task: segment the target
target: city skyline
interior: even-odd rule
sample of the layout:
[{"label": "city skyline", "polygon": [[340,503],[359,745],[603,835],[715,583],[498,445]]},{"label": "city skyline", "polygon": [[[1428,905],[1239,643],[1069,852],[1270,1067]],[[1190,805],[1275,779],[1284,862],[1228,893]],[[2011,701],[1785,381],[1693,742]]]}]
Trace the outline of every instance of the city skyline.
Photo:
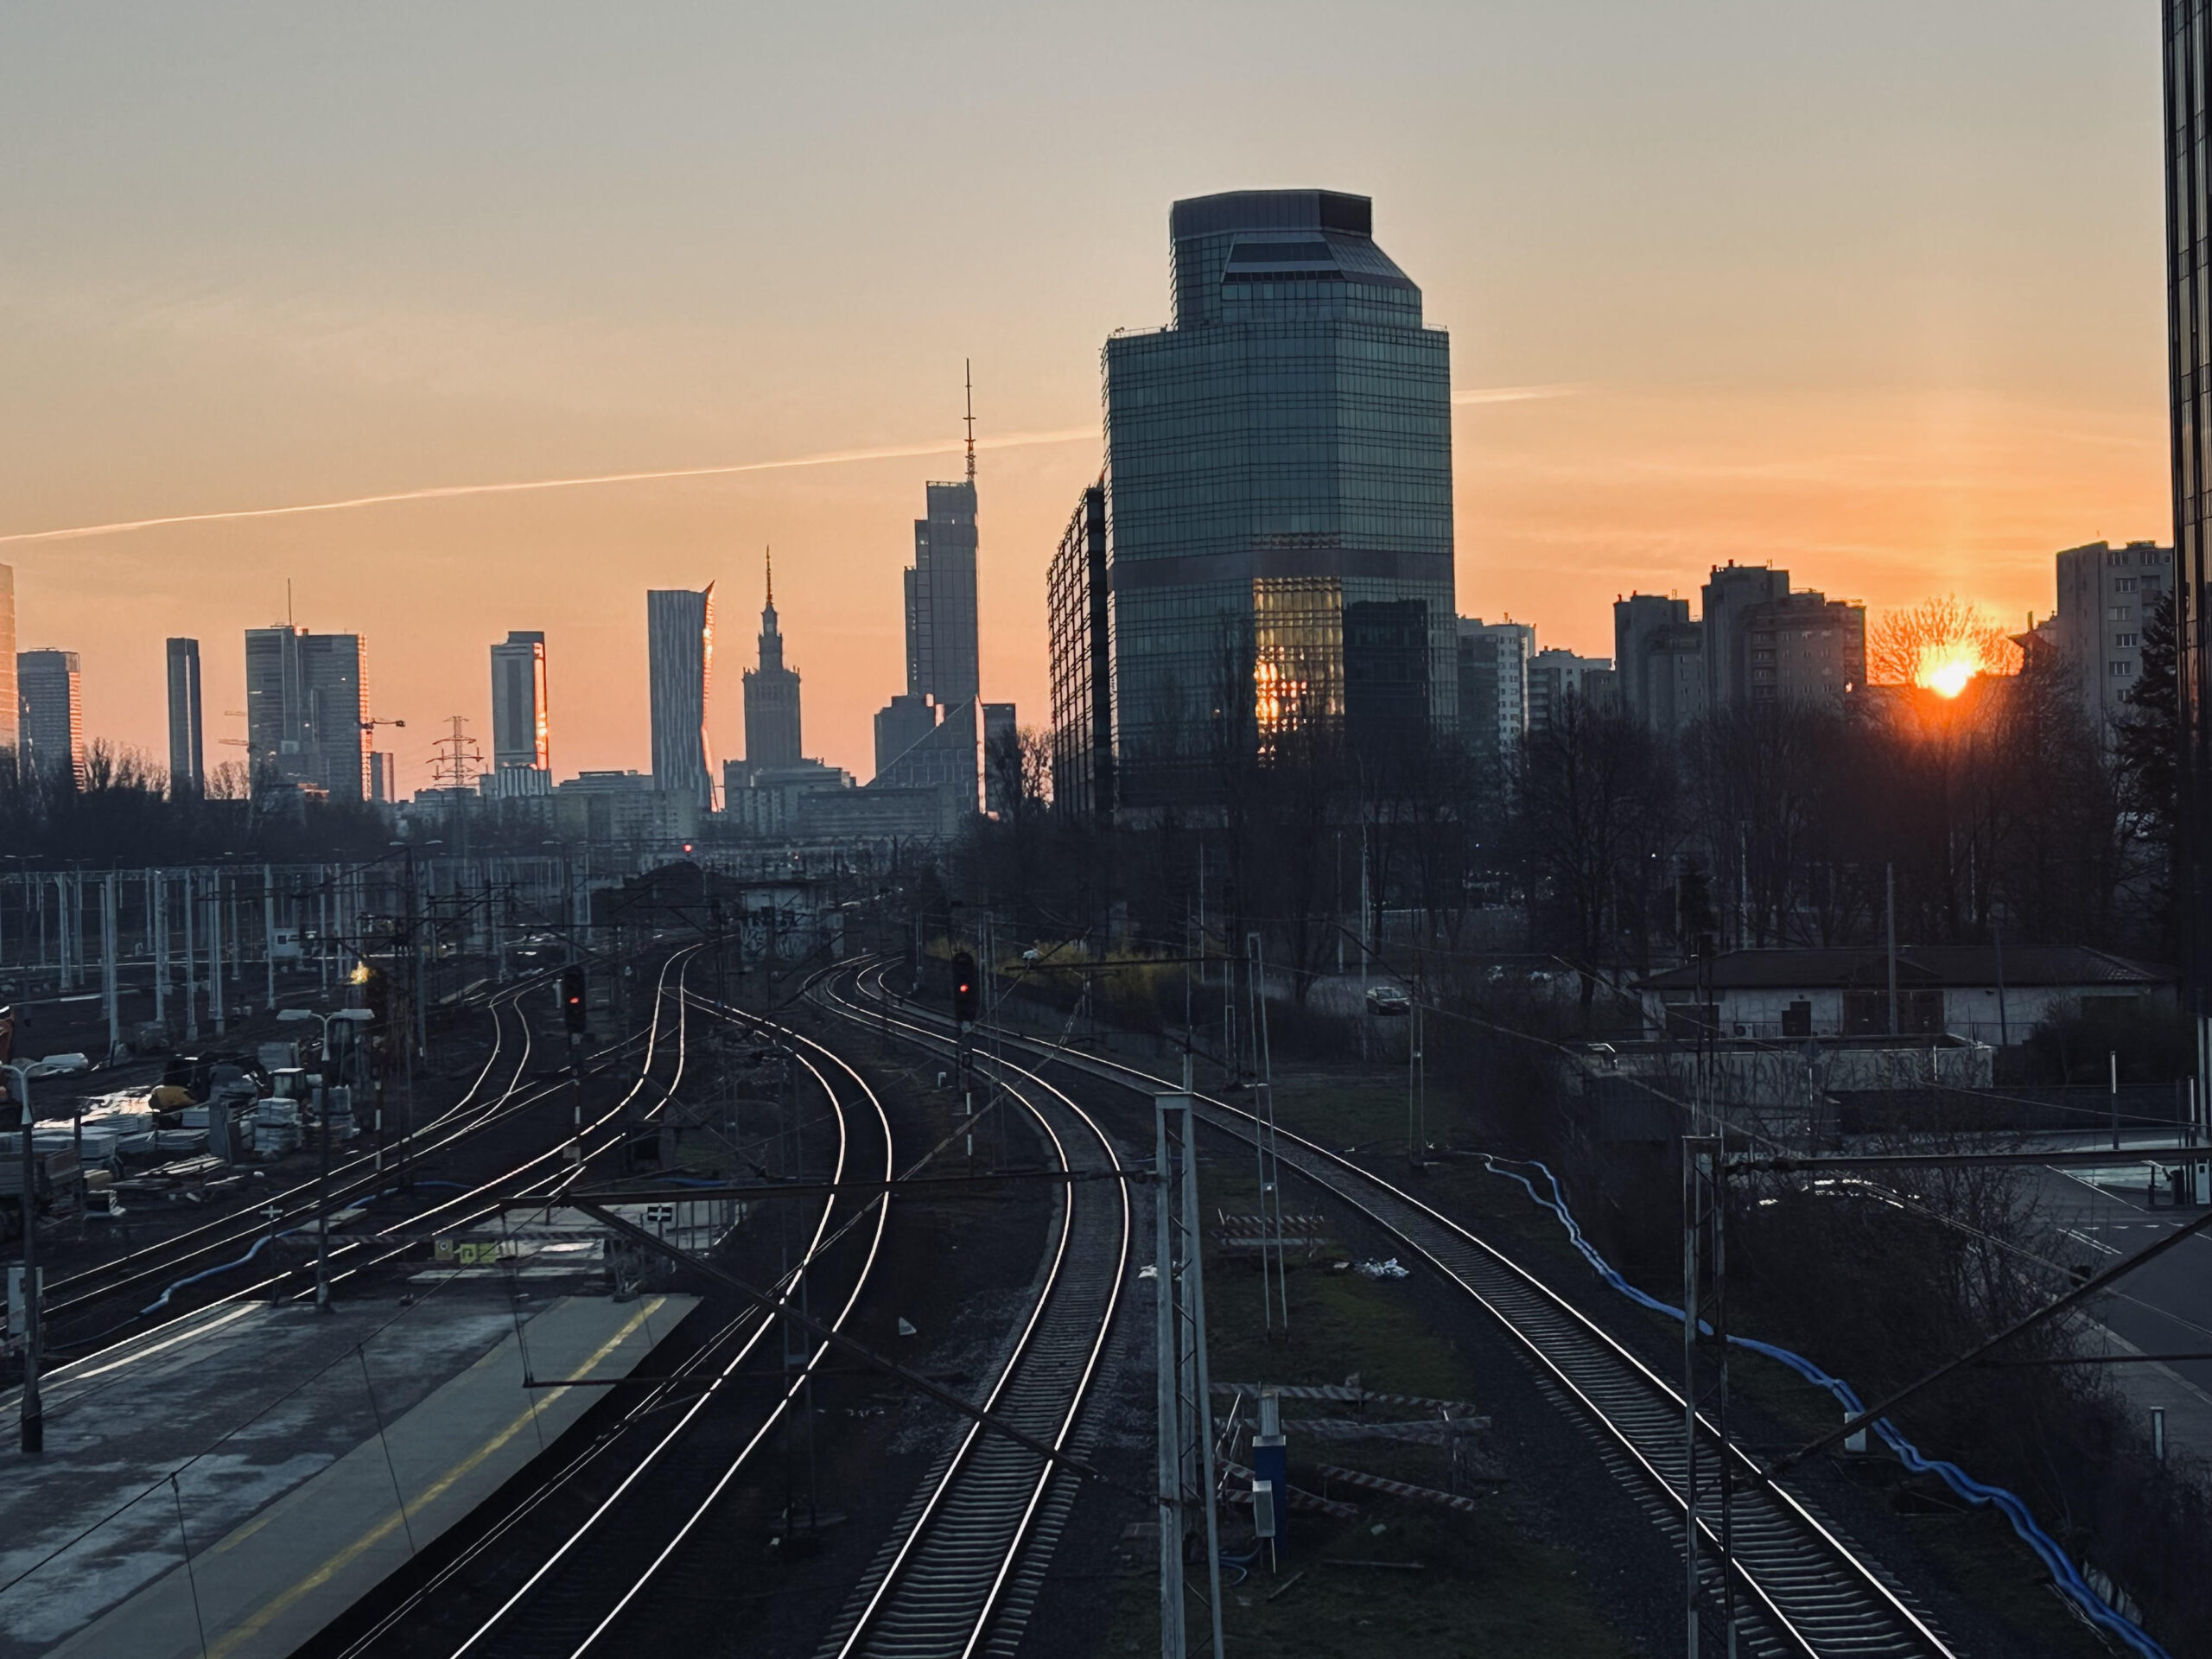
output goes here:
[{"label": "city skyline", "polygon": [[[1065,99],[1071,22],[1043,18],[1007,46],[986,19],[886,21],[882,47],[823,89],[833,120],[792,121],[793,69],[830,42],[816,19],[742,26],[703,18],[627,32],[556,10],[522,65],[496,18],[447,20],[430,76],[405,29],[364,22],[342,54],[271,15],[119,41],[67,15],[11,18],[0,72],[24,166],[0,188],[19,238],[0,296],[15,345],[0,410],[23,446],[0,488],[0,537],[124,520],[521,480],[746,465],[753,473],[451,499],[0,545],[17,575],[21,643],[82,652],[89,734],[161,755],[162,638],[222,641],[281,613],[287,574],[306,610],[377,642],[379,708],[402,719],[402,787],[423,785],[429,734],[451,712],[488,720],[481,652],[517,623],[543,628],[563,671],[562,769],[646,765],[644,642],[594,587],[693,587],[742,575],[764,541],[785,552],[778,601],[789,633],[806,640],[812,746],[865,775],[874,713],[898,687],[899,571],[919,486],[959,452],[959,360],[973,356],[992,501],[980,594],[983,686],[1038,717],[1046,704],[1044,569],[1097,461],[1097,340],[1163,316],[1156,248],[1170,201],[1214,188],[1313,181],[1387,201],[1391,245],[1453,338],[1458,613],[1532,620],[1549,641],[1604,655],[1616,594],[1693,590],[1713,563],[1770,561],[1877,611],[1953,591],[2010,621],[2050,607],[2050,554],[2093,541],[2169,540],[2159,279],[2155,17],[1870,5],[1842,22],[1697,3],[1660,22],[1614,5],[1572,17],[1393,11],[1432,51],[1407,55],[1327,29],[1285,29],[1203,111],[1179,63]],[[1146,136],[1111,155],[1033,119],[1037,103],[1142,115]],[[1305,133],[1258,118],[1287,89],[1344,87],[1344,121]],[[925,92],[911,66],[964,60],[986,47],[958,110]],[[99,131],[142,134],[166,159],[158,184],[118,165]],[[207,709],[242,707],[236,652],[209,645]],[[1197,55],[1253,47],[1226,19],[1199,17]],[[1590,118],[1567,133],[1540,92],[1586,88]],[[607,65],[614,81],[574,135],[575,86]],[[385,86],[409,86],[419,130],[390,136]],[[715,752],[741,751],[737,698],[712,711]],[[766,220],[803,257],[763,263],[748,226]],[[953,136],[965,134],[959,213],[941,211]],[[313,210],[291,213],[293,165],[318,169]],[[891,279],[870,253],[889,243],[916,255]]]}]

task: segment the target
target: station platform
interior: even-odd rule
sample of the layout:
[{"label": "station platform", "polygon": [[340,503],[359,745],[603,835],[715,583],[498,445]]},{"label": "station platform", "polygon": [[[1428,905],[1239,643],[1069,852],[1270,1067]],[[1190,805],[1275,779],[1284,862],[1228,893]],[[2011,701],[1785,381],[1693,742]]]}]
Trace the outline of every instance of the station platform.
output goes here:
[{"label": "station platform", "polygon": [[290,1652],[513,1476],[603,1395],[602,1388],[542,1385],[626,1375],[690,1312],[695,1298],[648,1294],[619,1303],[602,1294],[544,1294],[517,1300],[509,1283],[484,1274],[453,1274],[439,1284],[419,1279],[417,1300],[345,1303],[333,1314],[258,1305],[212,1310],[59,1371],[46,1388],[46,1452],[32,1459],[13,1450],[15,1398],[0,1402],[0,1659],[35,1654],[269,1659]]}]

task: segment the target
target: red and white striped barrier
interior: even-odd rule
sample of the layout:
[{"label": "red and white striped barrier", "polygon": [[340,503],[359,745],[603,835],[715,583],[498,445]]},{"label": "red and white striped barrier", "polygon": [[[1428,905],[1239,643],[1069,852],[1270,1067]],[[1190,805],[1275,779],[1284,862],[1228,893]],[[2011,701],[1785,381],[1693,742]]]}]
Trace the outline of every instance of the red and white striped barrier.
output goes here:
[{"label": "red and white striped barrier", "polygon": [[1321,1465],[1318,1471],[1326,1478],[1404,1498],[1433,1503],[1464,1513],[1475,1513],[1479,1507],[1473,1499],[1342,1467]]},{"label": "red and white striped barrier", "polygon": [[[1359,1512],[1356,1506],[1306,1491],[1295,1486],[1287,1488],[1287,1499],[1291,1509],[1325,1514],[1340,1520],[1358,1519]],[[1252,1469],[1232,1462],[1223,1461],[1218,1466],[1225,1475],[1238,1477],[1249,1483],[1255,1478]],[[1234,1501],[1250,1503],[1251,1494],[1249,1484],[1247,1488],[1227,1494]]]},{"label": "red and white striped barrier", "polygon": [[1267,1388],[1272,1388],[1281,1400],[1310,1400],[1387,1405],[1471,1414],[1477,1408],[1470,1402],[1365,1390],[1342,1385],[1265,1385],[1249,1382],[1214,1382],[1211,1390],[1217,1394],[1244,1394],[1255,1398]]}]

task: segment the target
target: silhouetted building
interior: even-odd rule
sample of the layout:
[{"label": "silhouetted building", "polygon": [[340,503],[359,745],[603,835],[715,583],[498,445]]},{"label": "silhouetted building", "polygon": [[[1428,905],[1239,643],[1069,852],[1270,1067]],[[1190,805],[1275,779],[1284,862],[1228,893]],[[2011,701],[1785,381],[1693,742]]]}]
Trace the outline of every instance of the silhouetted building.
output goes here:
[{"label": "silhouetted building", "polygon": [[977,497],[973,479],[959,482],[926,484],[927,518],[915,521],[914,564],[904,573],[908,694],[930,696],[945,708],[979,696],[977,603]]},{"label": "silhouetted building", "polygon": [[[1362,716],[1395,721],[1418,696],[1429,724],[1447,730],[1457,721],[1448,339],[1423,323],[1421,291],[1374,242],[1367,197],[1307,189],[1236,192],[1176,202],[1170,213],[1175,317],[1166,329],[1117,334],[1105,342],[1105,507],[1116,803],[1141,809],[1205,794],[1224,746],[1267,752],[1299,724],[1338,725],[1347,715],[1346,626],[1359,633]],[[1409,632],[1426,640],[1426,671],[1416,675],[1404,658]],[[1421,607],[1421,611],[1363,612],[1370,604]]]},{"label": "silhouetted building", "polygon": [[973,699],[941,710],[941,718],[921,737],[880,769],[868,787],[943,789],[961,812],[973,813],[982,810],[982,704]]},{"label": "silhouetted building", "polygon": [[1615,671],[1618,677],[1622,711],[1650,732],[1677,736],[1703,715],[1707,703],[1703,629],[1692,617],[1688,600],[1634,593],[1615,603]]},{"label": "silhouetted building", "polygon": [[908,693],[894,696],[874,718],[875,779],[880,780],[901,755],[934,731],[942,711],[928,696]]},{"label": "silhouetted building", "polygon": [[1048,566],[1046,582],[1050,647],[1052,797],[1057,812],[1102,823],[1109,821],[1114,809],[1112,680],[1104,489],[1102,482],[1086,488]]},{"label": "silhouetted building", "polygon": [[369,799],[370,710],[364,640],[359,634],[317,634],[290,625],[247,630],[245,636],[248,750],[256,792],[271,783],[311,786],[338,800]]},{"label": "silhouetted building", "polygon": [[17,688],[20,753],[31,768],[53,778],[66,778],[73,786],[81,787],[85,779],[85,747],[79,656],[76,652],[44,649],[17,653],[14,660]]},{"label": "silhouetted building", "polygon": [[199,798],[205,787],[200,657],[197,639],[171,637],[165,642],[168,736],[169,792],[174,799]]},{"label": "silhouetted building", "polygon": [[652,770],[652,787],[666,793],[688,795],[703,810],[713,806],[713,785],[706,727],[713,647],[713,583],[702,590],[649,590],[647,594]]},{"label": "silhouetted building", "polygon": [[[531,770],[545,775],[544,788],[550,788],[550,727],[547,660],[544,633],[538,631],[511,631],[504,642],[491,645],[493,776],[512,770]],[[514,792],[541,792],[534,783]]]},{"label": "silhouetted building", "polygon": [[1785,702],[1840,708],[1846,694],[1866,683],[1865,607],[1849,601],[1829,600],[1818,592],[1799,590],[1745,609],[1739,619],[1745,662],[1742,696],[1752,704]]},{"label": "silhouetted building", "polygon": [[746,761],[748,766],[791,766],[802,761],[800,675],[784,664],[784,646],[772,597],[772,563],[767,566],[766,590],[759,641],[759,665],[743,673],[743,696],[746,739]]},{"label": "silhouetted building", "polygon": [[1023,785],[1017,705],[1012,702],[981,702],[982,735],[983,810],[993,816],[1004,812]]}]

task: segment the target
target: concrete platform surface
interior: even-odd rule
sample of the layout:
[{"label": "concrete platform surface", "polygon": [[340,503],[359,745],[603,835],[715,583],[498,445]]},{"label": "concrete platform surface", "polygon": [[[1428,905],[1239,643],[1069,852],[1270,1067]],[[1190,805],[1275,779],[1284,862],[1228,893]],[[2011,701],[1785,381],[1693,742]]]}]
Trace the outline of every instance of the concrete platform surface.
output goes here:
[{"label": "concrete platform surface", "polygon": [[510,1478],[594,1402],[600,1389],[524,1388],[524,1381],[626,1375],[689,1312],[694,1299],[652,1295],[621,1304],[597,1295],[512,1302],[505,1284],[468,1277],[409,1306],[353,1303],[326,1317],[301,1307],[231,1309],[219,1319],[188,1323],[79,1370],[49,1397],[45,1455],[0,1452],[0,1659],[41,1652],[80,1656],[275,1656],[288,1653]]}]

